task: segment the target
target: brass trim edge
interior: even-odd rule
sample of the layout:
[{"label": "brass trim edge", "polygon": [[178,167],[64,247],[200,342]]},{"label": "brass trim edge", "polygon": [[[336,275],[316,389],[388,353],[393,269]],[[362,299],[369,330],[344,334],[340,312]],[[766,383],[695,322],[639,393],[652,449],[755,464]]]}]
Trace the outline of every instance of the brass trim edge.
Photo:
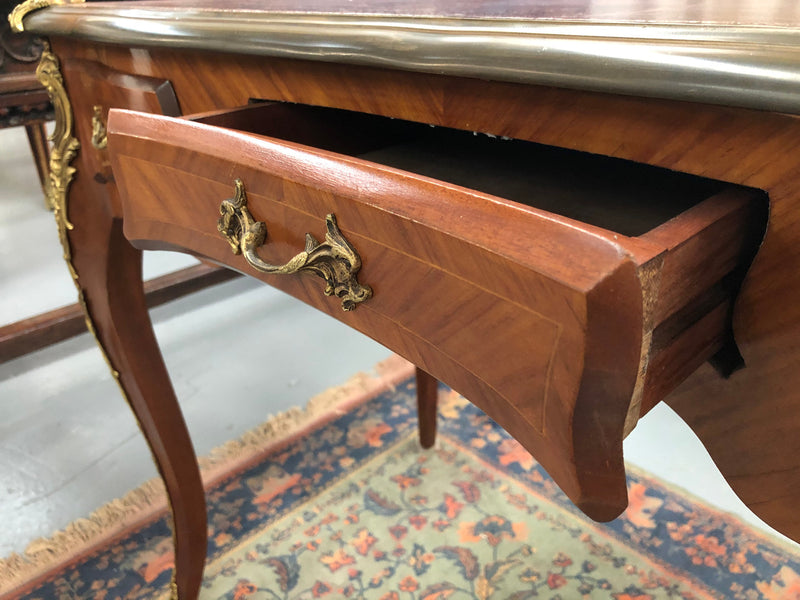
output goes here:
[{"label": "brass trim edge", "polygon": [[8,16],[8,20],[11,27],[12,31],[20,33],[25,31],[23,23],[24,18],[30,13],[37,10],[50,7],[58,4],[83,3],[85,0],[26,0],[14,8]]},{"label": "brass trim edge", "polygon": [[258,256],[257,249],[264,244],[267,235],[266,224],[255,220],[247,207],[247,199],[242,179],[235,179],[235,197],[223,201],[220,207],[221,216],[218,221],[218,230],[226,238],[234,254],[242,254],[249,265],[261,273],[288,275],[308,270],[326,281],[324,293],[329,296],[334,295],[342,300],[342,310],[353,311],[358,304],[372,297],[371,287],[358,283],[357,276],[361,266],[361,259],[355,248],[348,242],[339,229],[334,214],[328,214],[326,218],[327,231],[324,243],[318,242],[310,233],[306,233],[305,249],[283,265],[271,265]]},{"label": "brass trim edge", "polygon": [[30,16],[27,28],[39,34],[61,35],[117,44],[203,50],[351,64],[611,93],[726,105],[800,114],[800,30],[791,27],[702,23],[583,22],[579,21],[511,18],[479,19],[449,17],[327,14],[308,14],[147,6],[94,6],[90,3],[80,6],[62,6]]}]

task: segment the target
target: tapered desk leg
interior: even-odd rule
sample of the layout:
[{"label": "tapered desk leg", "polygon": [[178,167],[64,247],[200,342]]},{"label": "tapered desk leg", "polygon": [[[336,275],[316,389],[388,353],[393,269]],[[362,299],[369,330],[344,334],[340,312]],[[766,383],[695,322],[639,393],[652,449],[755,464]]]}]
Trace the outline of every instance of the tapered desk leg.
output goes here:
[{"label": "tapered desk leg", "polygon": [[[54,107],[55,125],[46,189],[48,200],[52,206],[65,259],[78,289],[78,298],[85,311],[88,329],[94,334],[111,369],[144,434],[165,485],[172,511],[175,548],[175,566],[172,596],[181,600],[193,600],[198,596],[207,548],[207,521],[204,492],[198,466],[190,438],[152,329],[145,301],[141,269],[142,254],[124,239],[116,189],[94,178],[102,169],[89,141],[92,137],[87,120],[76,122],[58,60],[46,43],[36,76],[47,90]],[[73,92],[78,98],[84,90],[76,77]],[[95,95],[101,78],[87,89]],[[83,128],[83,144],[76,138],[79,128]],[[130,85],[131,77],[127,76],[122,81]]]},{"label": "tapered desk leg", "polygon": [[436,436],[437,412],[438,380],[419,368],[416,368],[417,403],[418,407],[418,422],[420,443],[423,448],[429,448],[434,445]]},{"label": "tapered desk leg", "polygon": [[121,220],[109,215],[107,201],[97,191],[97,184],[82,177],[79,171],[70,195],[75,200],[70,208],[69,215],[74,228],[67,232],[74,270],[99,342],[150,447],[168,494],[173,518],[176,565],[173,594],[182,600],[192,600],[198,596],[207,549],[207,521],[204,491],[192,443],[154,335],[145,302],[141,271],[141,251],[134,249],[123,236]]}]

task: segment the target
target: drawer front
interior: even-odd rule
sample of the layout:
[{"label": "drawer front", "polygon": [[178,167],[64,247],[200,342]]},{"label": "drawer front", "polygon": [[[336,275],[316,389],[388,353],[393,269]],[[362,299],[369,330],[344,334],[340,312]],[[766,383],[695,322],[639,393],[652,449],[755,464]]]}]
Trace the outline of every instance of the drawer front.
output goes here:
[{"label": "drawer front", "polygon": [[[420,163],[419,146],[412,157],[386,158],[386,148],[402,148],[407,131],[396,122],[348,113],[332,115],[271,104],[185,120],[116,110],[109,115],[109,151],[123,206],[125,235],[139,248],[178,250],[197,254],[267,282],[365,333],[457,390],[485,411],[529,450],[580,508],[598,521],[617,517],[627,502],[621,442],[640,414],[718,349],[724,336],[731,299],[723,289],[745,253],[742,233],[751,219],[747,192],[720,193],[715,184],[698,183],[702,193],[713,196],[638,237],[629,237],[496,196],[396,167]],[[532,188],[565,204],[574,193],[567,177],[563,188],[537,184]],[[330,361],[347,348],[310,349]],[[478,181],[493,187],[492,173],[478,173]],[[446,175],[450,167],[436,164],[433,172]],[[513,193],[517,183],[500,182]],[[637,219],[625,214],[626,228]],[[275,351],[266,344],[263,357]]]},{"label": "drawer front", "polygon": [[[113,169],[123,203],[125,235],[142,249],[175,249],[195,253],[258,278],[330,314],[392,349],[465,395],[494,418],[532,452],[577,504],[597,519],[613,518],[625,507],[626,497],[621,447],[624,422],[637,376],[642,338],[642,297],[635,264],[624,250],[608,240],[544,213],[490,196],[368,162],[294,144],[188,121],[113,110],[108,125]],[[247,206],[254,219],[266,222],[266,243],[257,251],[266,263],[284,264],[305,247],[305,233],[324,240],[327,214],[334,214],[343,235],[360,255],[359,283],[370,286],[373,296],[345,313],[338,298],[323,295],[324,282],[313,274],[279,275],[258,273],[232,250],[216,226],[222,201],[234,197],[236,179],[243,181]],[[346,348],[316,349],[331,360]]]}]

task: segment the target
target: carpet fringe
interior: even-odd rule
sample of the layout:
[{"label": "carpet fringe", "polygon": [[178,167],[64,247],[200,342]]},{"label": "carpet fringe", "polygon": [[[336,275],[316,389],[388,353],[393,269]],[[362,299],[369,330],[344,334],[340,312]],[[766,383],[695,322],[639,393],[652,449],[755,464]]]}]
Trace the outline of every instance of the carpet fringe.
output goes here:
[{"label": "carpet fringe", "polygon": [[[22,554],[13,553],[6,558],[0,558],[0,596],[7,594],[97,546],[126,529],[143,522],[167,506],[165,487],[159,478],[153,478],[122,497],[112,501],[94,511],[89,517],[75,520],[64,529],[55,533],[51,537],[33,540]],[[345,413],[349,407],[365,400],[386,389],[390,389],[413,374],[413,365],[397,356],[393,356],[373,367],[374,374],[357,373],[344,384],[327,390],[311,398],[304,408],[295,407],[274,416],[253,429],[213,450],[199,461],[205,486],[213,485],[214,481],[243,463],[249,462],[261,452],[319,422]]]},{"label": "carpet fringe", "polygon": [[0,560],[0,593],[7,593],[40,575],[51,567],[63,563],[67,557],[74,556],[83,549],[102,542],[127,525],[137,521],[142,517],[142,513],[150,514],[167,503],[163,485],[160,479],[156,478],[146,482],[123,497],[112,501],[94,511],[89,517],[77,519],[69,524],[65,529],[58,531],[48,538],[40,538],[31,542],[23,554],[13,553],[8,557]]}]

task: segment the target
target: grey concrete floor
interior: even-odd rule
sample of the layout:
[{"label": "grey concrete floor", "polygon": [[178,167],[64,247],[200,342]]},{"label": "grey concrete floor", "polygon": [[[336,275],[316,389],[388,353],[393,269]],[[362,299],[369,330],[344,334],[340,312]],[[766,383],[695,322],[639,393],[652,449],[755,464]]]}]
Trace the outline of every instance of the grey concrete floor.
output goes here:
[{"label": "grey concrete floor", "polygon": [[[156,332],[198,454],[202,455],[251,428],[273,414],[304,403],[315,394],[347,380],[354,372],[366,370],[390,354],[385,348],[296,301],[254,281],[238,280],[193,295],[151,311]],[[91,337],[84,335],[0,366],[0,556],[23,550],[34,539],[51,533],[156,475],[148,450]],[[22,128],[0,130],[0,323],[6,323],[75,301],[75,290],[63,263],[51,212],[46,211]],[[640,424],[624,445],[628,460],[666,480],[675,483],[723,510],[731,511],[771,532],[736,498],[688,427],[665,405],[658,406]],[[192,259],[172,253],[145,253],[145,275],[151,277],[192,263]],[[335,339],[346,351],[335,356],[319,350]]]}]

